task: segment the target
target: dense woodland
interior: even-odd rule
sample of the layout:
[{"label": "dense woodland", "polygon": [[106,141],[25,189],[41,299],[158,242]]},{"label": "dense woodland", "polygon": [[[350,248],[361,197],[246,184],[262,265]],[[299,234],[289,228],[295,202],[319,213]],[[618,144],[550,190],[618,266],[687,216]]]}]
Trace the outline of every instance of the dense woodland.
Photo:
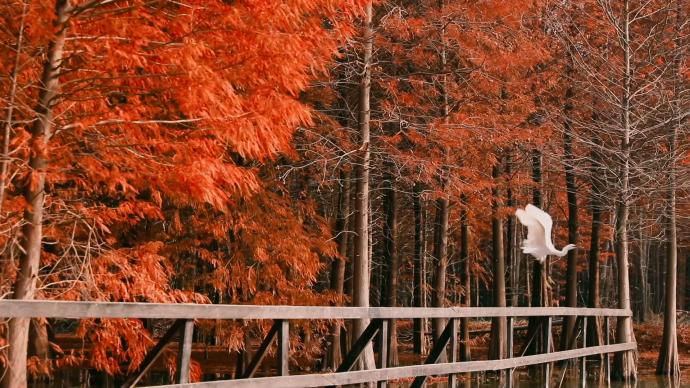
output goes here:
[{"label": "dense woodland", "polygon": [[[233,0],[138,1],[134,0],[4,0],[0,5],[0,272],[0,298],[246,304],[394,306],[582,306],[633,309],[635,323],[655,321],[664,335],[658,347],[658,374],[680,374],[676,312],[690,309],[690,136],[690,2],[679,0],[382,0]],[[76,365],[116,376],[135,369],[152,343],[151,323],[143,320],[81,320],[72,332],[89,346],[67,351],[54,341],[55,320],[12,319],[0,326],[0,359],[5,387],[14,387]],[[291,327],[293,362],[313,363],[323,370],[334,367],[365,322],[342,326],[321,322],[299,322]],[[530,202],[552,214],[556,247],[574,242],[579,249],[541,264],[519,250],[527,231],[515,220],[515,210]],[[201,321],[197,341],[237,355],[239,369],[250,344],[269,329],[255,322]],[[418,320],[408,327],[391,323],[390,366],[399,363],[399,346],[424,354],[444,323]],[[494,319],[488,357],[505,357],[504,319]],[[615,356],[614,377],[628,379],[637,377],[635,353]],[[461,360],[486,357],[474,352],[466,319],[461,323]],[[614,331],[619,342],[634,341],[633,320],[620,318]],[[572,346],[575,321],[565,319],[558,349]],[[602,322],[595,319],[588,325],[591,344],[602,342]],[[543,339],[536,338],[527,353],[543,351]]]}]

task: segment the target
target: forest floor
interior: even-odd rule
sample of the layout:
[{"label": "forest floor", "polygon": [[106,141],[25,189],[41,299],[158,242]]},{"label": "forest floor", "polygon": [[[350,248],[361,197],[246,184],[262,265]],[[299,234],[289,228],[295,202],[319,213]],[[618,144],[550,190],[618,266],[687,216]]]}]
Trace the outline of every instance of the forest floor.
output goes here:
[{"label": "forest floor", "polygon": [[[655,372],[658,354],[663,334],[663,322],[659,318],[646,323],[635,325],[635,334],[638,345],[638,372],[642,375],[653,375]],[[678,333],[679,361],[682,374],[682,381],[685,383],[690,383],[690,326],[678,326]]]}]

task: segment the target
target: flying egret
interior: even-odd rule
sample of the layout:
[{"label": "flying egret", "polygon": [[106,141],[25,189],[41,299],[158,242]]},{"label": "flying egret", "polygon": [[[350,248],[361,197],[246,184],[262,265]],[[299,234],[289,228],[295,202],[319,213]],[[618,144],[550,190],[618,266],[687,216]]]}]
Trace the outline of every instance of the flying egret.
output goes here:
[{"label": "flying egret", "polygon": [[523,209],[516,209],[516,215],[522,224],[528,228],[527,238],[523,242],[522,249],[523,253],[531,255],[542,264],[548,255],[553,255],[561,257],[565,256],[570,251],[577,247],[573,244],[568,244],[559,251],[555,248],[551,239],[552,225],[553,224],[551,216],[547,213],[535,206],[529,204]]}]

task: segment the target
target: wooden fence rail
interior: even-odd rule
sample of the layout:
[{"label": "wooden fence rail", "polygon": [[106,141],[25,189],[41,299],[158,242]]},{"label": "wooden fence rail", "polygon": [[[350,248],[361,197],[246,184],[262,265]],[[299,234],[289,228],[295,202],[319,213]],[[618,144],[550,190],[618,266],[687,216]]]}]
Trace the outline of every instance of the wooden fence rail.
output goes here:
[{"label": "wooden fence rail", "polygon": [[[631,310],[595,308],[536,307],[477,307],[465,308],[459,307],[437,308],[390,307],[273,306],[136,303],[65,301],[42,301],[0,300],[0,318],[140,318],[176,319],[175,323],[149,352],[138,369],[124,381],[123,387],[134,387],[147,372],[168,343],[179,335],[177,384],[164,387],[255,387],[259,388],[332,386],[377,381],[380,388],[390,380],[414,378],[412,387],[421,387],[429,375],[448,375],[448,387],[457,387],[455,375],[459,373],[508,370],[508,387],[512,386],[512,372],[514,368],[531,365],[551,363],[571,359],[580,359],[583,365],[587,356],[605,354],[609,374],[608,353],[636,350],[636,343],[609,344],[608,333],[609,317],[626,318],[631,317]],[[274,320],[273,326],[255,354],[247,369],[238,379],[197,383],[189,383],[189,370],[194,319]],[[371,321],[335,372],[288,376],[289,344],[289,321],[302,319],[332,320],[363,319]],[[444,331],[429,353],[424,365],[386,367],[388,343],[388,319],[443,318],[448,320]],[[545,317],[543,329],[547,337],[547,343],[551,343],[551,317],[576,316],[581,324],[582,348],[520,357],[513,356],[513,322],[515,317]],[[458,318],[486,318],[507,317],[507,329],[508,359],[456,362]],[[585,339],[587,317],[604,317],[607,330],[606,345],[587,347]],[[379,369],[351,371],[363,350],[377,335],[380,343]],[[279,376],[254,378],[253,376],[276,338],[278,343],[277,368]],[[450,362],[436,363],[450,345]],[[584,385],[585,379],[584,372],[581,379]]]}]

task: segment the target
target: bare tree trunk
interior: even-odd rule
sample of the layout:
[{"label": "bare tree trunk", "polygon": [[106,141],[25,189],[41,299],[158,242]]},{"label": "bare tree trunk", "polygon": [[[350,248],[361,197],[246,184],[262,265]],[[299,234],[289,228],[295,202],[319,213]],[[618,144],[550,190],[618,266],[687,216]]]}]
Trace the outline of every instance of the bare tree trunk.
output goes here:
[{"label": "bare tree trunk", "polygon": [[[465,195],[461,195],[461,202],[462,206],[460,219],[461,225],[460,257],[461,263],[461,281],[463,292],[461,300],[461,306],[466,307],[471,307],[471,270],[469,250],[469,244],[470,232],[467,208],[467,199]],[[460,356],[460,361],[471,361],[469,338],[469,318],[462,318],[460,322],[461,339]]]},{"label": "bare tree trunk", "polygon": [[686,271],[684,275],[685,277],[685,304],[684,309],[686,310],[690,310],[690,258],[687,253],[684,255],[685,259],[686,267]]},{"label": "bare tree trunk", "polygon": [[[623,37],[622,41],[624,56],[624,80],[622,102],[622,120],[623,138],[621,144],[621,153],[623,164],[621,171],[621,184],[620,197],[618,203],[616,239],[616,256],[618,267],[618,277],[619,309],[631,310],[629,272],[629,258],[628,225],[630,193],[629,185],[630,163],[630,146],[631,82],[632,78],[630,36],[631,14],[629,8],[629,0],[624,0],[623,31]],[[636,380],[637,375],[634,352],[630,351],[616,353],[614,359],[613,376],[619,379],[628,380]],[[619,343],[635,342],[631,317],[618,319],[616,336]]]},{"label": "bare tree trunk", "polygon": [[[446,279],[448,263],[448,234],[449,212],[449,202],[448,198],[443,197],[436,200],[436,222],[434,230],[434,255],[436,262],[433,281],[433,294],[432,303],[433,307],[444,307],[446,296]],[[444,125],[446,128],[449,123],[449,99],[447,87],[447,77],[444,73],[441,77],[441,85],[443,102],[442,107],[442,114]],[[445,72],[447,61],[445,43],[445,23],[443,23],[440,31],[441,39],[441,49],[440,53],[441,73]],[[440,318],[436,318],[432,320],[432,332],[435,344],[438,341],[446,323],[446,319]],[[442,190],[446,188],[445,167],[442,167],[439,178]],[[446,362],[448,356],[443,351],[438,362]],[[438,0],[439,10],[443,8],[443,0]],[[444,160],[447,155],[447,147],[444,147],[443,154]]]},{"label": "bare tree trunk", "polygon": [[[42,248],[42,233],[44,194],[47,164],[47,145],[52,132],[52,108],[58,91],[63,52],[71,6],[68,0],[58,0],[56,6],[55,35],[46,52],[46,57],[40,82],[41,87],[36,113],[36,119],[30,129],[30,147],[32,151],[29,159],[30,175],[24,183],[23,193],[26,203],[22,230],[19,266],[12,299],[34,299]],[[8,352],[9,363],[2,381],[4,387],[13,388],[26,387],[27,383],[26,367],[27,363],[27,352],[30,318],[10,319],[7,338],[10,345]]]},{"label": "bare tree trunk", "polygon": [[[599,159],[598,153],[594,150],[591,157],[592,161],[591,174],[592,185],[591,200],[592,223],[591,228],[588,270],[588,307],[593,308],[597,308],[601,307],[600,288],[600,238],[602,223],[602,213],[603,211],[601,203],[602,187],[601,189],[602,181],[599,175],[602,168]],[[600,323],[597,317],[591,317],[588,327],[588,331],[587,338],[589,346],[598,346],[603,344],[603,335]],[[598,144],[596,140],[594,144]]]},{"label": "bare tree trunk", "polygon": [[[518,267],[516,257],[515,247],[516,219],[514,215],[510,215],[507,220],[506,231],[506,238],[505,261],[508,268],[509,277],[510,305],[515,307],[518,306],[518,276],[516,276]],[[506,193],[506,201],[509,208],[515,208],[515,200],[511,186],[509,184]],[[507,176],[510,176],[512,168],[512,159],[511,154],[509,151],[506,156],[505,172]]]},{"label": "bare tree trunk", "polygon": [[[499,307],[506,307],[505,284],[505,270],[503,236],[503,221],[500,213],[501,203],[501,192],[500,188],[501,168],[500,161],[493,167],[492,174],[494,186],[492,190],[492,237],[493,245],[492,249],[493,261],[493,292],[494,306]],[[505,358],[506,350],[506,345],[505,336],[507,325],[505,317],[497,317],[492,319],[491,334],[491,339],[489,353],[489,359],[501,359]]]},{"label": "bare tree trunk", "polygon": [[[550,299],[548,295],[546,262],[542,263],[537,260],[532,260],[532,267],[531,307],[547,307],[550,303]],[[528,338],[532,340],[526,346],[525,354],[530,355],[538,354],[545,351],[544,347],[546,343],[545,339],[542,334],[543,330],[538,330],[544,318],[534,317],[530,317],[528,321]],[[533,204],[542,209],[544,207],[541,189],[542,185],[542,174],[541,170],[542,158],[541,154],[538,150],[534,150],[532,156],[532,179],[535,185],[533,192]],[[538,366],[530,370],[541,370],[541,367]]]},{"label": "bare tree trunk", "polygon": [[[373,36],[372,19],[373,11],[371,1],[366,6],[366,13],[363,24],[364,58],[363,57],[364,72],[360,83],[359,114],[360,140],[361,148],[358,154],[356,170],[357,185],[356,190],[355,215],[355,258],[353,272],[353,305],[359,307],[369,307],[370,282],[369,239],[369,178],[370,156],[370,94]],[[370,343],[365,349],[361,359],[365,369],[375,369],[373,349]],[[360,337],[369,323],[368,319],[354,321],[353,329],[353,341]]]},{"label": "bare tree trunk", "polygon": [[9,149],[15,104],[17,85],[17,76],[19,71],[21,54],[23,47],[25,24],[26,15],[29,2],[25,0],[23,3],[21,20],[16,45],[16,55],[12,72],[10,75],[10,89],[7,101],[7,113],[3,133],[2,160],[0,170],[0,212],[2,211],[8,179],[9,167],[10,162],[9,153]]},{"label": "bare tree trunk", "polygon": [[[664,326],[663,337],[658,359],[656,373],[662,375],[679,376],[680,372],[677,337],[676,314],[677,254],[676,206],[676,202],[674,162],[673,161],[669,171],[669,179],[668,200],[669,212],[666,229],[667,245],[667,263],[665,283],[666,291],[665,290]],[[675,126],[673,130],[671,149],[671,157],[675,157]]]},{"label": "bare tree trunk", "polygon": [[649,242],[644,233],[643,228],[643,221],[645,213],[644,207],[640,212],[639,233],[639,247],[638,254],[633,256],[637,287],[637,294],[636,303],[633,304],[635,317],[636,315],[638,322],[646,322],[649,309],[647,294],[647,282],[645,274],[645,263],[649,248]]},{"label": "bare tree trunk", "polygon": [[[656,374],[680,377],[680,367],[678,353],[678,340],[676,322],[676,290],[678,278],[678,239],[676,225],[676,141],[678,134],[678,128],[681,124],[680,120],[675,120],[670,126],[668,144],[668,173],[667,210],[668,214],[666,228],[666,294],[664,310],[664,334],[659,352],[659,357],[656,368]],[[678,51],[682,45],[679,28],[681,23],[680,3],[676,3],[676,32],[675,43]],[[680,70],[682,58],[680,51],[674,60],[674,75],[679,79],[683,78]],[[677,117],[681,116],[680,107],[674,107],[673,114]],[[681,87],[676,80],[676,101],[681,98],[678,94]]]},{"label": "bare tree trunk", "polygon": [[686,305],[686,282],[685,275],[687,271],[687,261],[683,253],[683,250],[679,248],[678,259],[678,268],[677,301],[677,309],[684,310]]},{"label": "bare tree trunk", "polygon": [[[356,251],[355,244],[355,234],[353,228],[354,226],[352,217],[348,217],[348,233],[346,237],[347,255],[346,254],[347,261],[345,267],[344,295],[349,295],[352,299],[353,293],[353,277]],[[341,331],[341,339],[340,343],[341,351],[341,358],[345,357],[349,351],[350,345],[353,341],[352,336],[354,324],[353,320],[347,320],[344,325]],[[351,194],[349,200],[349,206],[351,210],[351,215],[354,216],[354,211],[357,200],[356,195],[351,195],[357,191],[357,180],[351,176],[349,184]]]},{"label": "bare tree trunk", "polygon": [[[348,220],[350,211],[350,172],[342,170],[340,173],[340,179],[341,183],[339,191],[338,208],[338,213],[336,221],[336,239],[338,247],[338,252],[340,256],[332,262],[330,285],[332,290],[338,295],[342,297],[344,293],[345,270],[347,253],[349,224]],[[334,371],[341,362],[341,328],[340,323],[334,323],[331,330],[331,346],[329,354],[329,366]]]},{"label": "bare tree trunk", "polygon": [[661,314],[663,306],[661,301],[664,299],[665,291],[663,286],[664,264],[665,260],[663,260],[662,245],[658,242],[651,242],[654,248],[653,252],[652,261],[656,263],[655,274],[654,279],[655,297],[655,302],[653,306],[653,311],[658,314]]},{"label": "bare tree trunk", "polygon": [[[393,307],[397,307],[398,274],[400,265],[397,247],[398,226],[397,213],[397,194],[395,186],[393,182],[394,176],[389,172],[386,172],[385,185],[383,192],[384,198],[384,210],[386,214],[386,218],[384,226],[384,259],[387,264],[388,271],[387,275],[386,306]],[[388,333],[389,335],[388,366],[398,366],[397,322],[394,318],[389,321]],[[388,167],[390,171],[393,167]]]},{"label": "bare tree trunk", "polygon": [[[574,167],[574,159],[572,147],[572,125],[570,116],[572,109],[573,88],[568,88],[565,97],[564,114],[565,118],[564,127],[564,145],[565,175],[568,205],[568,235],[569,243],[576,244],[578,239],[578,219],[577,190]],[[577,250],[568,251],[567,260],[566,287],[566,307],[577,307]],[[574,346],[576,316],[569,316],[564,318],[561,339],[561,349],[566,350],[570,349]]]},{"label": "bare tree trunk", "polygon": [[[445,302],[447,262],[448,232],[448,223],[449,219],[448,210],[448,198],[441,198],[436,200],[436,212],[437,212],[434,237],[434,254],[436,261],[436,267],[434,273],[434,282],[432,303],[434,307],[444,307]],[[445,326],[446,319],[440,318],[435,318],[432,322],[432,328],[434,343],[438,340]],[[444,351],[440,357],[438,362],[446,362],[447,359]]]},{"label": "bare tree trunk", "polygon": [[[425,307],[425,258],[426,254],[425,249],[425,215],[422,197],[422,188],[420,183],[414,185],[413,203],[415,230],[414,257],[414,284],[413,301],[414,307]],[[425,332],[424,334],[426,324],[424,318],[414,318],[413,343],[414,353],[422,355],[426,351]]]}]

